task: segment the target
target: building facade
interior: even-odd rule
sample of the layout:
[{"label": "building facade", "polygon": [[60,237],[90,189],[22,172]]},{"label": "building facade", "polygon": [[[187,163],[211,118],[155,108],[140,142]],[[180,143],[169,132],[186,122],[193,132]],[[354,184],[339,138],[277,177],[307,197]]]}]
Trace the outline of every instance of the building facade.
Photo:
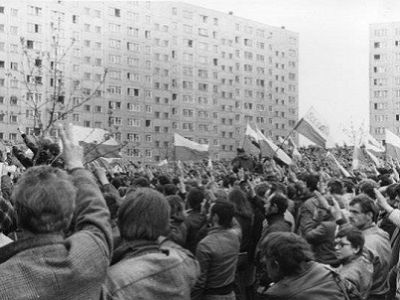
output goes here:
[{"label": "building facade", "polygon": [[123,151],[129,158],[145,161],[156,161],[173,157],[173,133],[176,132],[199,143],[208,143],[213,158],[231,158],[241,145],[247,122],[260,128],[265,134],[275,140],[288,134],[298,120],[298,34],[281,28],[269,26],[235,16],[183,3],[169,2],[157,2],[29,1],[0,1],[0,140],[17,139],[17,125],[29,130],[38,126],[38,113],[42,123],[46,125],[51,118],[72,122],[83,126],[103,128],[112,131],[116,139],[127,144]]},{"label": "building facade", "polygon": [[395,23],[375,24],[370,24],[370,55],[369,59],[370,101],[370,132],[378,141],[385,141],[385,128],[390,129],[394,134],[400,135],[400,22]]}]

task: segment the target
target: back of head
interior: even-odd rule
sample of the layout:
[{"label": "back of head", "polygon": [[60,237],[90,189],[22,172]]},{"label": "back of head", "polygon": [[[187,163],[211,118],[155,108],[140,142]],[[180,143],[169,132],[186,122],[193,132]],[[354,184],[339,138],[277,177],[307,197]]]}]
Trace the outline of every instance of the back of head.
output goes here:
[{"label": "back of head", "polygon": [[375,199],[375,195],[374,188],[378,188],[378,185],[374,180],[370,179],[365,179],[359,183],[359,189],[360,193],[363,193],[369,196],[370,198]]},{"label": "back of head", "polygon": [[130,241],[135,240],[142,240],[155,241],[158,237],[167,233],[169,225],[170,209],[168,202],[162,194],[149,188],[140,188],[133,193],[129,193],[120,207],[118,214],[118,224],[122,239]]},{"label": "back of head", "polygon": [[333,194],[342,195],[344,191],[344,188],[342,182],[338,179],[333,179],[328,182],[328,187],[331,193]]},{"label": "back of head", "polygon": [[275,232],[269,234],[266,239],[262,242],[261,247],[262,254],[268,259],[275,261],[279,264],[281,275],[286,276],[295,274],[299,272],[301,268],[301,263],[313,260],[313,254],[309,244],[301,237],[294,233],[284,232]]},{"label": "back of head", "polygon": [[149,187],[150,185],[149,181],[144,177],[139,177],[135,179],[134,179],[132,183],[133,186],[138,188]]},{"label": "back of head", "polygon": [[211,216],[217,215],[218,217],[218,224],[223,227],[225,228],[229,228],[232,226],[232,222],[234,214],[234,208],[232,204],[226,201],[215,201],[211,208]]},{"label": "back of head", "polygon": [[252,213],[252,211],[250,203],[248,202],[246,194],[240,189],[238,188],[234,188],[229,192],[228,196],[228,200],[233,204],[235,213],[236,215],[240,215],[246,217],[251,217]]},{"label": "back of head", "polygon": [[75,206],[76,189],[73,184],[70,176],[64,171],[60,169],[47,166],[39,166],[30,168],[22,175],[14,189],[12,197],[16,210],[20,226],[24,229],[36,234],[45,233],[61,232],[67,229],[71,221]]},{"label": "back of head", "polygon": [[302,179],[306,184],[307,188],[311,191],[309,192],[313,192],[318,189],[319,176],[310,174],[306,174]]},{"label": "back of head", "polygon": [[177,195],[170,195],[165,197],[168,202],[170,207],[170,213],[171,217],[174,217],[183,218],[183,202],[182,198]]},{"label": "back of head", "polygon": [[170,184],[171,182],[168,176],[164,175],[160,175],[158,178],[158,181],[160,185]]},{"label": "back of head", "polygon": [[189,205],[190,208],[196,211],[200,211],[201,209],[201,204],[203,201],[205,197],[204,193],[201,189],[197,188],[192,188],[187,195],[187,201]]},{"label": "back of head", "polygon": [[278,192],[279,193],[274,193],[269,200],[271,205],[275,205],[277,208],[278,209],[277,214],[282,215],[284,214],[288,207],[288,201],[287,197],[283,194]]},{"label": "back of head", "polygon": [[178,189],[176,185],[172,184],[167,184],[163,186],[163,191],[165,196],[174,195],[178,192]]}]

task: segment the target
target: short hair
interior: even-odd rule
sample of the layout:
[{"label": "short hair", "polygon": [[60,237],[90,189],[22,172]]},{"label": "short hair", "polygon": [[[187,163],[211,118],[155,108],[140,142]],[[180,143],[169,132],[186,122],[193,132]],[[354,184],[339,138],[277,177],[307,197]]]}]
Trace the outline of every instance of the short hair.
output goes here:
[{"label": "short hair", "polygon": [[168,195],[170,196],[166,196],[166,200],[167,200],[170,207],[170,216],[173,217],[178,217],[183,218],[183,201],[181,197],[177,195]]},{"label": "short hair", "polygon": [[375,199],[375,195],[374,188],[378,188],[378,185],[374,180],[370,179],[365,179],[359,184],[359,188],[360,192],[365,194],[369,196],[370,198]]},{"label": "short hair", "polygon": [[343,180],[343,183],[345,190],[346,193],[350,193],[354,192],[355,185],[354,184],[350,179],[347,179]]},{"label": "short hair", "polygon": [[275,181],[271,182],[271,193],[278,192],[283,193],[281,194],[287,195],[287,187],[283,183]]},{"label": "short hair", "polygon": [[170,207],[168,202],[162,194],[149,188],[139,188],[136,192],[128,194],[120,207],[118,214],[118,224],[122,238],[129,241],[136,240],[142,240],[155,241],[158,237],[167,233],[169,228]]},{"label": "short hair", "polygon": [[270,187],[269,187],[268,183],[264,182],[262,183],[261,183],[255,186],[255,191],[256,195],[260,197],[264,197],[266,192],[268,191]]},{"label": "short hair", "polygon": [[273,194],[270,199],[270,203],[271,205],[273,204],[277,206],[278,210],[277,214],[283,215],[287,209],[288,207],[288,201],[287,197],[283,194],[279,192]]},{"label": "short hair", "polygon": [[304,238],[294,233],[288,232],[272,232],[262,241],[261,246],[262,255],[278,262],[281,272],[283,276],[292,275],[301,271],[301,263],[312,261],[314,258],[311,248]]},{"label": "short hair", "polygon": [[361,212],[365,214],[369,212],[371,212],[373,221],[376,221],[377,215],[378,217],[379,210],[375,203],[374,202],[368,195],[364,194],[359,194],[351,200],[350,205],[351,206],[355,206],[353,205],[359,204],[361,209]]},{"label": "short hair", "polygon": [[44,165],[30,168],[29,168],[18,181],[13,192],[12,197],[17,213],[19,225],[24,229],[28,230],[36,234],[44,233],[61,232],[67,230],[70,224],[75,207],[76,188],[73,183],[71,176],[61,169]]},{"label": "short hair", "polygon": [[400,184],[395,183],[388,186],[386,192],[390,199],[394,201],[397,196],[400,196]]},{"label": "short hair", "polygon": [[201,209],[201,204],[203,201],[205,197],[203,190],[202,190],[198,188],[192,188],[187,195],[187,201],[189,205],[190,208],[196,211],[200,211]]},{"label": "short hair", "polygon": [[318,175],[306,174],[302,179],[306,184],[307,188],[312,192],[319,189],[318,188],[319,177]]},{"label": "short hair", "polygon": [[175,195],[177,193],[178,189],[176,185],[172,184],[167,184],[163,186],[163,189],[164,195],[168,196],[171,195]]},{"label": "short hair", "polygon": [[168,176],[164,175],[160,175],[158,178],[158,181],[160,185],[170,184],[171,182]]},{"label": "short hair", "polygon": [[329,181],[327,186],[330,190],[331,193],[341,195],[343,194],[343,189],[344,189],[342,181],[337,179],[333,179]]},{"label": "short hair", "polygon": [[133,186],[138,187],[149,187],[150,185],[149,180],[144,177],[139,177],[135,179],[134,179],[132,183]]},{"label": "short hair", "polygon": [[351,244],[353,248],[359,247],[359,250],[357,254],[361,254],[362,253],[365,241],[364,235],[363,235],[362,231],[351,225],[347,225],[340,229],[336,236],[338,238],[346,237],[347,239]]},{"label": "short hair", "polygon": [[228,228],[232,227],[232,223],[234,214],[234,209],[233,204],[227,201],[215,201],[211,208],[211,216],[217,215],[219,220],[218,222],[220,226],[227,228]]}]

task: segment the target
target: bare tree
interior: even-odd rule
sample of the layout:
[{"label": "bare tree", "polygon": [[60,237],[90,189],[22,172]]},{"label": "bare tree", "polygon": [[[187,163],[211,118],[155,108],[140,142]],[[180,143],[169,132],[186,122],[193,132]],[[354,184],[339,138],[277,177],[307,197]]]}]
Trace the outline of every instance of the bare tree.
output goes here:
[{"label": "bare tree", "polygon": [[[24,38],[20,39],[21,53],[21,67],[20,72],[26,91],[23,101],[27,107],[32,111],[33,125],[39,136],[43,136],[48,135],[50,130],[57,121],[65,119],[77,109],[89,101],[94,97],[99,95],[104,84],[107,74],[107,69],[104,69],[101,79],[94,88],[89,91],[80,87],[80,82],[76,77],[70,76],[64,72],[63,67],[65,63],[64,61],[76,43],[75,39],[71,39],[68,45],[65,46],[60,43],[60,19],[58,19],[58,25],[52,27],[54,33],[51,38],[51,46],[49,51],[42,51],[34,47],[33,42]],[[44,78],[50,78],[50,87],[45,92],[42,100],[41,93]],[[72,100],[78,97],[83,100],[76,103]],[[73,87],[69,90],[65,87],[68,82]]]}]

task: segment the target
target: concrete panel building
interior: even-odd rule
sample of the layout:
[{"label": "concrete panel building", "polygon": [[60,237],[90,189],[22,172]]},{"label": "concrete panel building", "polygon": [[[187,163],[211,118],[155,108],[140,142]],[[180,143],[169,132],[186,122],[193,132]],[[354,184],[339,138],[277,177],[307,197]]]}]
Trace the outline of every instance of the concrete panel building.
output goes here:
[{"label": "concrete panel building", "polygon": [[400,135],[400,22],[395,23],[373,24],[370,25],[370,55],[369,59],[370,101],[370,132],[378,141],[384,141],[385,137],[385,128],[390,129],[394,134]]},{"label": "concrete panel building", "polygon": [[[230,13],[224,13],[179,2],[53,1],[0,1],[0,139],[16,140],[18,123],[29,131],[36,126],[32,104],[40,104],[41,120],[49,120],[51,108],[46,101],[52,97],[56,86],[60,100],[57,106],[56,117],[87,127],[97,127],[110,130],[119,141],[128,143],[123,152],[133,160],[156,161],[173,157],[173,133],[177,132],[197,142],[210,144],[212,158],[231,158],[241,144],[247,123],[257,127],[275,140],[288,134],[298,120],[298,34],[282,28],[270,26],[238,17]],[[99,87],[105,74],[104,84]],[[66,116],[61,112],[70,111]]]}]

